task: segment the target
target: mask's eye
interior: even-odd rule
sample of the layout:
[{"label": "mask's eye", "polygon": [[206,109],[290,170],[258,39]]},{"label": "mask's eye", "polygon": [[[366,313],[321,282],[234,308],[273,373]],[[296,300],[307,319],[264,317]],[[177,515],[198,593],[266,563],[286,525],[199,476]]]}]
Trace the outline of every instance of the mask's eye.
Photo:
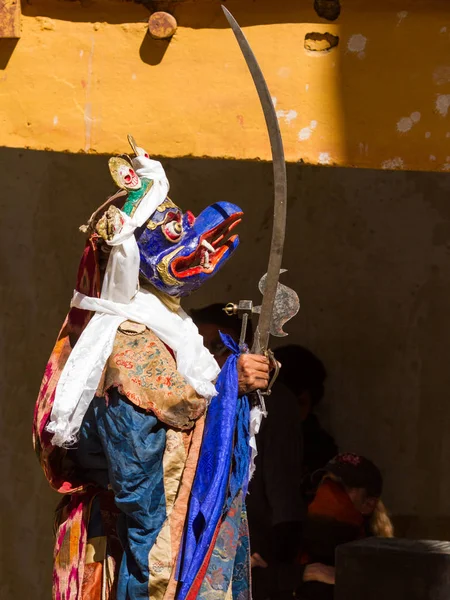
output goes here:
[{"label": "mask's eye", "polygon": [[183,231],[181,220],[181,213],[168,213],[166,221],[162,226],[162,230],[165,237],[170,241],[174,243],[180,241]]}]

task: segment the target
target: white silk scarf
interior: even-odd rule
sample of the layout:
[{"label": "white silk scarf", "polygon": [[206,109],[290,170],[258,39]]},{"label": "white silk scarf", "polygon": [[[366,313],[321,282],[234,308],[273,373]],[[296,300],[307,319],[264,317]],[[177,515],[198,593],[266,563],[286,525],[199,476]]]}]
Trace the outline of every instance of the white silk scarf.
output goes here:
[{"label": "white silk scarf", "polygon": [[173,350],[177,363],[177,369],[197,393],[209,401],[216,393],[214,382],[220,370],[214,358],[204,346],[196,326],[181,308],[177,313],[170,310],[156,296],[145,290],[137,291],[139,286],[139,249],[134,235],[135,229],[143,225],[166,198],[170,186],[160,163],[145,157],[138,157],[133,160],[133,165],[139,177],[153,180],[153,186],[141,201],[132,218],[122,212],[124,225],[108,244],[112,247],[104,279],[100,298],[88,297],[75,291],[70,306],[95,312],[73,349],[62,372],[56,388],[54,402],[47,430],[53,434],[52,443],[58,446],[70,446],[75,442],[85,414],[96,392],[106,363],[112,351],[117,329],[123,321],[130,320],[145,325]]}]

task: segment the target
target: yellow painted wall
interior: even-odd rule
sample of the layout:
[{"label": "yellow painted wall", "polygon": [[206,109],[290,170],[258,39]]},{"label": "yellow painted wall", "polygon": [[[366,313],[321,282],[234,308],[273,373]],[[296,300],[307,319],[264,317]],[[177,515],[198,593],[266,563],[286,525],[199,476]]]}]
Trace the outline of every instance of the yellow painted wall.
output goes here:
[{"label": "yellow painted wall", "polygon": [[[146,33],[147,10],[140,4],[110,0],[85,0],[78,2],[36,0],[23,6],[22,36],[13,51],[0,40],[0,145],[73,152],[110,153],[126,151],[126,133],[131,132],[152,154],[175,157],[187,155],[252,159],[270,159],[265,125],[255,92],[231,30],[227,26],[217,1],[203,0],[172,3],[180,27],[170,43],[153,41]],[[345,0],[340,18],[332,24],[320,18],[313,9],[313,0],[286,0],[276,2],[263,0],[231,0],[226,4],[241,22],[264,71],[277,107],[288,160],[317,164],[450,171],[450,13],[447,0],[377,0]],[[324,56],[304,50],[304,36],[310,32],[329,33],[339,36],[339,45]]]}]

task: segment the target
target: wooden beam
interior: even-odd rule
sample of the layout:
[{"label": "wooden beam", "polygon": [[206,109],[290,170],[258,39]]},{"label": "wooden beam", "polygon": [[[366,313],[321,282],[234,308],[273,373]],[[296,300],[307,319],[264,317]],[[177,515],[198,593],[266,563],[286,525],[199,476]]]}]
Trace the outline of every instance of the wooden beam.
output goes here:
[{"label": "wooden beam", "polygon": [[16,39],[20,38],[21,28],[20,20],[21,12],[21,7],[20,0],[0,0],[0,38],[12,39]]},{"label": "wooden beam", "polygon": [[155,39],[170,39],[175,33],[177,29],[177,22],[173,15],[163,11],[159,11],[152,14],[149,19],[148,26],[148,30],[151,36]]}]

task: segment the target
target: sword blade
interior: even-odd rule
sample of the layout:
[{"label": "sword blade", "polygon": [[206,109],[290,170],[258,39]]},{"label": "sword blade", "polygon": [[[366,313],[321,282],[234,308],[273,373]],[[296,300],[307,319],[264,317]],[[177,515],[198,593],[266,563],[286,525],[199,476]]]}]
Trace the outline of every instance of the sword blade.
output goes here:
[{"label": "sword blade", "polygon": [[252,351],[256,353],[263,353],[268,347],[271,321],[282,259],[284,245],[286,224],[287,184],[285,160],[283,145],[277,116],[267,84],[254,54],[245,36],[237,22],[228,10],[222,5],[223,11],[237,40],[255,85],[260,100],[266,123],[271,147],[274,181],[274,213],[272,235],[267,273],[266,285],[262,303],[258,326],[255,333],[255,341]]}]

